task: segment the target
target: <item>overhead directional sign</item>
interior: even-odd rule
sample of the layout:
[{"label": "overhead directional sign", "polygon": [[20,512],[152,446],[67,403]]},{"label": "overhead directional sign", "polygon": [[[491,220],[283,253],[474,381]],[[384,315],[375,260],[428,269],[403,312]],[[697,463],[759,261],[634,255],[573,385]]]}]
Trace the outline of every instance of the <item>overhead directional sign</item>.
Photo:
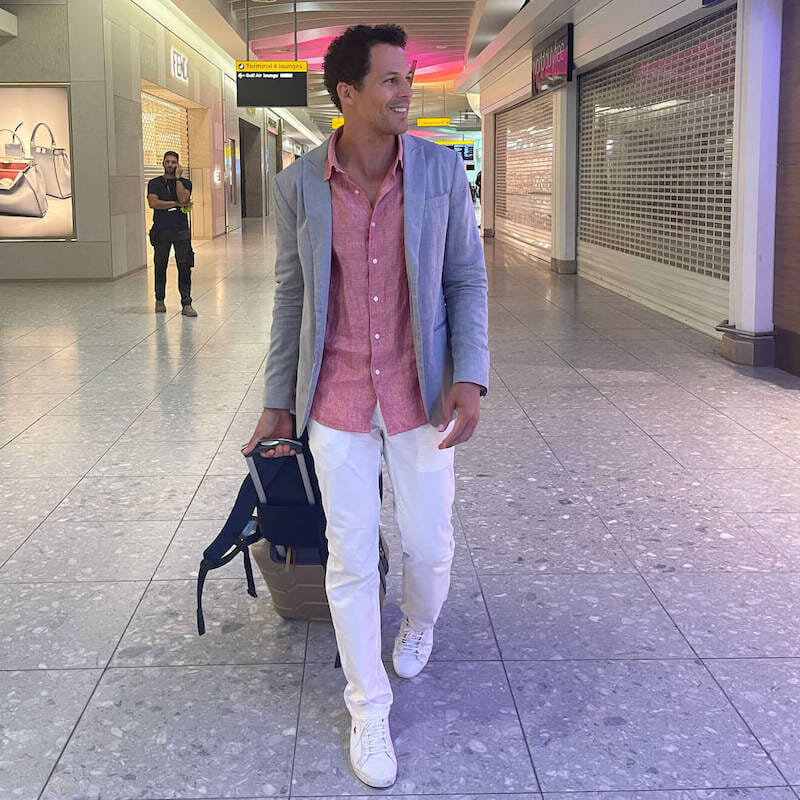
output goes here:
[{"label": "overhead directional sign", "polygon": [[418,118],[416,122],[418,127],[447,127],[451,126],[451,118],[441,117],[443,118]]},{"label": "overhead directional sign", "polygon": [[308,67],[306,61],[241,61],[236,63],[237,83],[237,107],[307,107],[307,77]]}]

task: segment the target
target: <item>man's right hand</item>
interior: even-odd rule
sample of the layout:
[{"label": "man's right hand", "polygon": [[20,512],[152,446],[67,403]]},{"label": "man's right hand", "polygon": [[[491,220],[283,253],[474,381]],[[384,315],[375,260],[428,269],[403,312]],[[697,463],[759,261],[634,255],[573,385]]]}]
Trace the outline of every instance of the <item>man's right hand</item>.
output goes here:
[{"label": "man's right hand", "polygon": [[[293,427],[290,411],[286,409],[277,409],[265,408],[257,424],[253,435],[248,443],[242,450],[244,456],[248,455],[261,440],[281,438],[292,439]],[[262,453],[262,457],[277,457],[292,456],[297,453],[287,445],[280,445],[275,448]]]}]

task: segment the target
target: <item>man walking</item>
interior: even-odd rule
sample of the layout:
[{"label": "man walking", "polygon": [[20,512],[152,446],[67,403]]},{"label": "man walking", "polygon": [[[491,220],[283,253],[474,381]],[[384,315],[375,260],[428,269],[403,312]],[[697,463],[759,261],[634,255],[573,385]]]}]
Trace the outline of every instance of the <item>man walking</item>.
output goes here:
[{"label": "man walking", "polygon": [[165,297],[167,267],[171,248],[174,248],[178,272],[178,286],[181,298],[182,315],[196,318],[197,313],[192,306],[190,253],[191,247],[188,214],[182,211],[191,207],[192,182],[183,177],[183,168],[179,162],[179,155],[173,151],[167,151],[163,157],[164,175],[150,180],[147,189],[148,206],[153,210],[153,226],[151,230],[151,242],[154,248],[155,286],[155,312],[166,312]]},{"label": "man walking", "polygon": [[[377,487],[383,456],[394,488],[395,514],[403,541],[403,621],[394,645],[393,664],[398,677],[413,678],[425,667],[433,647],[433,629],[448,593],[454,544],[451,517],[454,495],[453,446],[469,440],[479,420],[479,398],[488,384],[487,282],[482,250],[463,162],[458,153],[406,134],[412,78],[405,52],[406,34],[400,27],[354,26],[331,43],[324,62],[325,84],[346,122],[327,142],[277,175],[275,182],[277,217],[276,287],[270,348],[265,373],[264,411],[245,453],[262,438],[291,438],[293,411],[299,435],[307,425],[326,514],[329,552],[326,588],[347,686],[343,697],[351,714],[350,759],[357,778],[372,787],[388,787],[396,781],[397,767],[388,721],[393,695],[382,661],[377,561],[380,503]],[[267,454],[276,457],[292,454],[284,445]]]}]

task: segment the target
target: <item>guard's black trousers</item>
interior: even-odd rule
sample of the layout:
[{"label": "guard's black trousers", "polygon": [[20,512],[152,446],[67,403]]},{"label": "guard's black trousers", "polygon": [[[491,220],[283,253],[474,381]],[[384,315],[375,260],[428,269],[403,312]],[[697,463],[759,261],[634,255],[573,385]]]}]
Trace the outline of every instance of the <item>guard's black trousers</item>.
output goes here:
[{"label": "guard's black trousers", "polygon": [[167,269],[171,248],[174,247],[175,255],[178,271],[178,286],[181,298],[181,302],[183,306],[192,304],[191,289],[191,269],[189,265],[190,232],[187,230],[163,229],[158,232],[158,242],[154,247],[155,285],[155,299],[164,301],[165,297]]}]

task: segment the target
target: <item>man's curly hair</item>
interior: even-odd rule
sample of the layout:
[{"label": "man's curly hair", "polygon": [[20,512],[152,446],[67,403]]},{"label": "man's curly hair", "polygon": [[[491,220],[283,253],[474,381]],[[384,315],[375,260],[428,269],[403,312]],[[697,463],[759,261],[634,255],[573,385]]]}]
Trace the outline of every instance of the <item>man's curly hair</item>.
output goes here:
[{"label": "man's curly hair", "polygon": [[341,112],[342,108],[336,87],[341,81],[351,85],[360,90],[364,79],[370,69],[370,54],[372,47],[378,44],[387,44],[405,49],[407,42],[407,35],[404,29],[396,25],[357,25],[350,27],[342,34],[330,43],[324,59],[324,83],[332,101]]}]

